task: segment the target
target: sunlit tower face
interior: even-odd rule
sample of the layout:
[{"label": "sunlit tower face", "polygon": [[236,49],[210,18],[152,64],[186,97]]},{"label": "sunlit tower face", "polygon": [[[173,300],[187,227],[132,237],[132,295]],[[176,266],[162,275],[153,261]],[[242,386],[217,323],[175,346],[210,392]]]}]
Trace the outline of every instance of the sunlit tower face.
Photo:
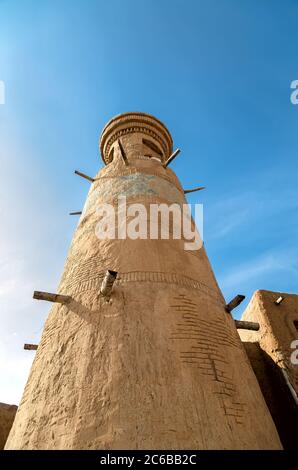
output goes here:
[{"label": "sunlit tower face", "polygon": [[101,204],[108,204],[118,211],[120,196],[125,198],[127,206],[140,203],[149,215],[152,204],[176,205],[182,207],[186,202],[184,189],[169,165],[175,155],[171,134],[158,119],[143,113],[126,113],[111,120],[103,130],[100,141],[100,149],[105,165],[94,178],[89,178],[90,190],[71,244],[56,297],[46,299],[54,302],[48,317],[12,431],[6,448],[16,449],[245,449],[280,448],[279,438],[238,336],[234,321],[228,311],[203,246],[195,250],[186,250],[184,238],[132,238],[120,229],[128,226],[131,216],[125,211],[117,236],[101,239],[96,232],[99,220],[98,209]]}]

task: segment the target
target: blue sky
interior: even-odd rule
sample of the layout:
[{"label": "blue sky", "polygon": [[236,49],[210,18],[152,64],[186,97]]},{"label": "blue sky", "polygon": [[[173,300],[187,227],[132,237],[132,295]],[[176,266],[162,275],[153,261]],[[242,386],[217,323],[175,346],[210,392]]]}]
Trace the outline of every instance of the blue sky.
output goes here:
[{"label": "blue sky", "polygon": [[[290,103],[290,83],[298,77],[298,2],[293,0],[115,0],[30,1],[0,0],[0,80],[5,82],[6,102],[0,108],[0,208],[1,222],[0,243],[0,402],[19,403],[34,353],[21,350],[25,342],[38,342],[49,309],[46,303],[32,301],[33,289],[55,291],[77,220],[67,212],[82,208],[89,186],[87,182],[73,175],[74,168],[94,176],[101,165],[98,149],[98,135],[108,119],[121,112],[136,110],[151,113],[166,123],[173,136],[174,144],[183,151],[171,165],[185,188],[204,185],[207,190],[189,196],[188,201],[204,203],[204,239],[208,254],[220,285],[227,300],[239,293],[245,294],[248,300],[257,288],[297,293],[298,255],[297,239],[298,177],[298,107]],[[235,310],[235,317],[240,316],[244,306]]]}]

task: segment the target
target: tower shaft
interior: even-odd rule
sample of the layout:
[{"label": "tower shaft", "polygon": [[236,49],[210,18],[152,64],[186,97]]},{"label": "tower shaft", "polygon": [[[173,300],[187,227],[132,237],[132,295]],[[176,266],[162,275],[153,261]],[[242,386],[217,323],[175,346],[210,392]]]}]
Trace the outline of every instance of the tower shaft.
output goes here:
[{"label": "tower shaft", "polygon": [[[101,139],[101,151],[106,165],[95,177],[71,244],[58,292],[73,299],[67,304],[55,304],[49,314],[17,415],[7,443],[7,449],[215,449],[276,449],[281,447],[275,427],[245,353],[232,318],[225,310],[225,303],[203,246],[198,250],[186,250],[184,239],[133,239],[129,238],[99,239],[96,230],[99,220],[98,207],[104,203],[121,210],[120,196],[125,196],[127,204],[141,204],[149,211],[152,204],[182,205],[186,202],[182,188],[176,176],[165,164],[172,151],[172,139],[164,125],[151,116],[140,113],[128,113],[115,118],[105,127]],[[103,277],[108,269],[118,273],[110,300],[99,294]],[[119,227],[131,222],[131,216],[126,213]]]}]

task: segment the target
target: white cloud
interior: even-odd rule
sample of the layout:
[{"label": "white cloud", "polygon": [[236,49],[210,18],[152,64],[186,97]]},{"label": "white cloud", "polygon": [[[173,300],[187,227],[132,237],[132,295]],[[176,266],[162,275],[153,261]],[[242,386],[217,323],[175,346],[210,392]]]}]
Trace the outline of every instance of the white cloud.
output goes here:
[{"label": "white cloud", "polygon": [[265,188],[259,187],[257,191],[242,191],[208,206],[208,211],[206,211],[206,222],[208,230],[211,239],[216,239],[223,238],[247,229],[249,227],[253,228],[255,224],[264,223],[264,220],[274,220],[277,215],[282,216],[287,211],[297,211],[298,207],[298,193],[296,189],[291,189],[284,191],[282,197],[276,192],[275,188]]},{"label": "white cloud", "polygon": [[[292,293],[296,291],[296,282],[298,275],[298,252],[297,248],[290,249],[276,250],[254,258],[249,261],[244,262],[222,271],[218,279],[219,285],[228,301],[236,295],[240,293],[246,295],[246,300],[234,313],[235,318],[239,318],[244,310],[254,291],[258,289],[266,289],[276,291],[289,291],[288,286],[284,290],[284,285],[293,287]],[[289,282],[292,278],[293,282]]]},{"label": "white cloud", "polygon": [[262,275],[267,272],[272,272],[281,269],[281,265],[277,258],[272,255],[264,256],[256,258],[247,263],[241,264],[233,268],[225,274],[221,275],[221,277],[219,281],[222,288],[225,289],[229,289],[240,285],[245,286],[250,280],[255,279],[255,280]]}]

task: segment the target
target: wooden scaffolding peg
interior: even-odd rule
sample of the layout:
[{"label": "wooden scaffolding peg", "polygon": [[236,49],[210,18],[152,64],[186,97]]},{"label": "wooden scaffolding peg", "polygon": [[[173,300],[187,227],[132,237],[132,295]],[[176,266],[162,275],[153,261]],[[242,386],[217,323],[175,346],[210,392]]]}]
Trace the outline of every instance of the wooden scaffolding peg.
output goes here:
[{"label": "wooden scaffolding peg", "polygon": [[225,310],[229,313],[241,303],[245,298],[245,296],[243,295],[238,295],[235,297],[226,305]]},{"label": "wooden scaffolding peg", "polygon": [[166,168],[175,158],[181,151],[178,147],[171,155],[167,160],[165,163],[164,167]]},{"label": "wooden scaffolding peg", "polygon": [[71,297],[66,295],[56,294],[46,292],[38,291],[34,291],[33,298],[38,300],[42,300],[59,303],[65,304],[70,302],[71,301]]},{"label": "wooden scaffolding peg", "polygon": [[199,187],[192,189],[188,190],[184,190],[184,194],[186,194],[202,190],[203,190],[207,187]]},{"label": "wooden scaffolding peg", "polygon": [[37,350],[38,346],[39,345],[33,344],[29,344],[25,343],[24,346],[24,350]]},{"label": "wooden scaffolding peg", "polygon": [[103,279],[102,284],[100,290],[100,294],[106,298],[107,299],[109,299],[111,295],[112,289],[118,273],[116,271],[108,270],[105,275]]},{"label": "wooden scaffolding peg", "polygon": [[81,215],[82,213],[82,211],[78,211],[74,212],[70,212],[69,215]]},{"label": "wooden scaffolding peg", "polygon": [[74,173],[79,176],[93,183],[95,180],[94,178],[90,177],[87,175],[83,173],[76,170],[75,171]]},{"label": "wooden scaffolding peg", "polygon": [[280,305],[284,299],[284,298],[285,297],[281,296],[277,298],[274,303],[276,304],[274,305]]},{"label": "wooden scaffolding peg", "polygon": [[259,323],[254,322],[244,321],[235,320],[236,328],[239,329],[244,329],[249,330],[258,331],[260,327]]}]

